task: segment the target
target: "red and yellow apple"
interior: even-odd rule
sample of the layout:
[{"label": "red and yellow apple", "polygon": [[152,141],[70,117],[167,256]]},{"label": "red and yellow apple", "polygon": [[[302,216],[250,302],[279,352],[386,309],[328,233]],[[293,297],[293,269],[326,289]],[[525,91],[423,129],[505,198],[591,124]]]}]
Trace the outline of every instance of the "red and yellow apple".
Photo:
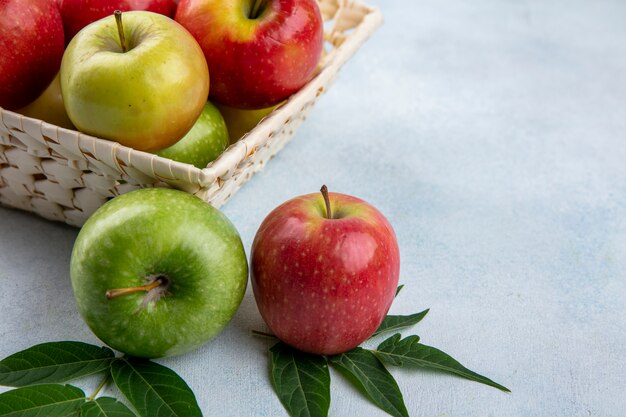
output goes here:
[{"label": "red and yellow apple", "polygon": [[278,103],[297,91],[312,78],[321,54],[323,43],[323,22],[316,0],[179,0],[175,19],[190,31],[200,44],[206,57],[212,78],[211,99],[216,102],[237,108],[256,109],[269,107]]},{"label": "red and yellow apple", "polygon": [[53,79],[59,70],[64,48],[63,36],[63,26],[57,3],[47,0],[0,0],[0,107],[12,110],[20,108],[31,102],[43,92]]},{"label": "red and yellow apple", "polygon": [[372,335],[382,322],[394,298],[399,276],[399,249],[392,226],[378,210],[363,200],[343,194],[329,193],[322,186],[322,193],[304,195],[285,202],[270,213],[262,223],[254,239],[251,254],[251,281],[256,301],[261,315],[274,334],[284,342],[300,350],[315,354],[332,355],[351,350]]}]

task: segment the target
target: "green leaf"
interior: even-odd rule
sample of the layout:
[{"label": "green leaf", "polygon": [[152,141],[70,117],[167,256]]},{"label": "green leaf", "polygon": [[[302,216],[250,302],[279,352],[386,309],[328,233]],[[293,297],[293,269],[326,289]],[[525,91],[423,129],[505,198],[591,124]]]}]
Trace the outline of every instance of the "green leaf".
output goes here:
[{"label": "green leaf", "polygon": [[419,337],[415,336],[411,336],[401,339],[401,334],[395,334],[381,343],[374,353],[385,362],[397,366],[412,365],[436,369],[455,374],[464,378],[491,386],[506,392],[510,392],[509,389],[493,381],[466,368],[457,361],[447,354],[433,347],[425,345],[419,343]]},{"label": "green leaf", "polygon": [[134,407],[141,417],[202,417],[201,413],[194,394],[184,380],[173,371],[166,367],[147,360],[123,357],[113,361],[111,368],[111,374],[116,385]]},{"label": "green leaf", "polygon": [[96,346],[80,342],[69,342],[53,342],[40,344],[14,354],[0,361],[0,385],[18,387],[36,384],[58,382],[63,382],[80,377],[107,370],[114,356],[113,352],[110,348]]},{"label": "green leaf", "polygon": [[358,347],[348,352],[338,355],[329,358],[330,362],[358,388],[363,393],[380,408],[391,415],[397,417],[408,417],[408,413],[404,402],[403,397],[395,380],[376,356],[370,351]]},{"label": "green leaf", "polygon": [[429,311],[429,309],[424,310],[424,311],[410,315],[403,316],[397,315],[387,315],[381,324],[371,337],[373,337],[385,332],[392,331],[411,326],[419,322],[426,316]]},{"label": "green leaf", "polygon": [[304,353],[296,350],[279,341],[270,349],[272,362],[271,377],[274,389],[289,415],[293,417],[323,417],[328,415],[330,400],[330,376],[327,364],[323,357]]},{"label": "green leaf", "polygon": [[44,384],[35,386],[19,388],[0,394],[0,416],[6,417],[76,417],[79,409],[85,400],[85,396],[82,390],[70,385]]},{"label": "green leaf", "polygon": [[395,297],[397,297],[403,288],[404,286],[404,284],[400,285],[399,285],[396,290]]},{"label": "green leaf", "polygon": [[89,401],[83,404],[80,409],[80,417],[136,417],[136,415],[125,405],[114,398],[108,397],[101,397],[93,401]]}]

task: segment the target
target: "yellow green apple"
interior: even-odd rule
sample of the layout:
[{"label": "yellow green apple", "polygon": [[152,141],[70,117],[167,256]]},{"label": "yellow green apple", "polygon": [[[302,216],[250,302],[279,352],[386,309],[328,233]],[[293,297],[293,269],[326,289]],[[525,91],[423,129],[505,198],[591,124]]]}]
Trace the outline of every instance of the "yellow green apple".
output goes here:
[{"label": "yellow green apple", "polygon": [[153,151],[170,146],[184,136],[194,124],[208,98],[209,84],[208,66],[200,47],[193,37],[178,23],[163,15],[145,11],[133,11],[109,16],[84,27],[71,41],[64,54],[61,66],[61,90],[69,118],[78,129],[86,133],[115,141],[138,150]]},{"label": "yellow green apple", "polygon": [[255,127],[262,119],[273,111],[276,107],[276,106],[255,110],[238,109],[221,104],[217,104],[218,107],[225,121],[228,131],[231,145]]},{"label": "yellow green apple", "polygon": [[62,127],[70,129],[75,129],[69,118],[65,109],[61,92],[59,75],[57,75],[43,93],[31,103],[24,107],[15,111],[26,116],[42,120],[49,123]]}]

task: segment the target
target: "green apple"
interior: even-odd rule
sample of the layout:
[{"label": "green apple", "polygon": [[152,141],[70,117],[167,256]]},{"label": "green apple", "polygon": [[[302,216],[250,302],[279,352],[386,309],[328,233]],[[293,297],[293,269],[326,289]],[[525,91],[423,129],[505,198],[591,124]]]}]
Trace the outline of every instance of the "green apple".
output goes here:
[{"label": "green apple", "polygon": [[139,150],[152,151],[168,147],[184,136],[194,124],[208,98],[209,84],[208,66],[198,43],[182,26],[166,16],[144,11],[131,11],[121,14],[104,18],[89,25],[79,32],[69,44],[64,54],[61,66],[61,89],[68,116],[75,126],[83,132],[114,141]]},{"label": "green apple", "polygon": [[177,161],[191,164],[199,168],[205,168],[207,164],[216,159],[224,150],[229,144],[229,138],[228,131],[223,117],[218,108],[208,101],[205,105],[201,114],[189,132],[181,139],[173,145],[169,147],[156,152],[157,155]]},{"label": "green apple", "polygon": [[79,312],[96,336],[113,348],[132,356],[152,358],[176,355],[191,351],[217,335],[231,319],[239,306],[246,288],[248,272],[246,256],[239,234],[229,220],[218,210],[196,197],[178,190],[152,188],[133,191],[110,200],[91,216],[80,231],[72,251],[70,271],[72,285]]}]

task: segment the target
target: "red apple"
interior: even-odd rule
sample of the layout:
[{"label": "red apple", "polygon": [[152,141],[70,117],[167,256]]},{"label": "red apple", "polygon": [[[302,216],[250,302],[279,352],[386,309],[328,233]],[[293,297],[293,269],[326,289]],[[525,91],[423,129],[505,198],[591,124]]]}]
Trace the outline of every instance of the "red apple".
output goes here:
[{"label": "red apple", "polygon": [[219,103],[238,108],[257,109],[273,106],[297,91],[312,78],[320,57],[323,44],[323,22],[316,0],[180,0],[175,19],[188,29],[201,45],[208,63],[212,81],[211,90],[211,99]]},{"label": "red apple", "polygon": [[0,0],[0,107],[12,110],[25,106],[39,96],[51,82],[59,70],[64,48],[62,20],[56,3],[46,0]]},{"label": "red apple", "polygon": [[82,28],[95,21],[113,14],[115,10],[125,11],[138,10],[150,11],[168,16],[173,18],[176,10],[176,4],[174,0],[60,0],[61,4],[61,11],[65,33],[65,40],[67,44]]},{"label": "red apple", "polygon": [[322,194],[309,194],[289,200],[272,211],[262,223],[254,239],[251,256],[251,281],[258,308],[264,320],[278,338],[297,349],[314,354],[332,355],[351,350],[372,335],[382,322],[394,298],[399,276],[399,251],[394,231],[384,216],[374,207],[360,199],[343,194],[329,193],[322,186]]}]

